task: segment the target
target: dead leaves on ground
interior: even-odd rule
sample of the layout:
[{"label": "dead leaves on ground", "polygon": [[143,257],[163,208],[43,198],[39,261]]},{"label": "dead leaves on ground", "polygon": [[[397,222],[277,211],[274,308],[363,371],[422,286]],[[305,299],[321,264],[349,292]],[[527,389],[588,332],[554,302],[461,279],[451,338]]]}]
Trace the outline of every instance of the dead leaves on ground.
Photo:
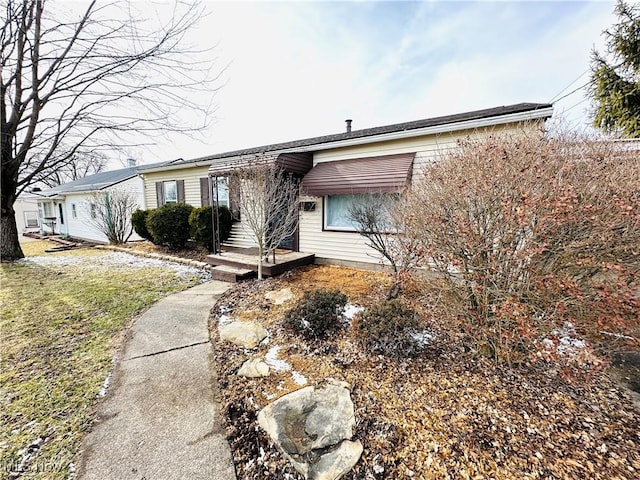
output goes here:
[{"label": "dead leaves on ground", "polygon": [[[270,306],[263,296],[266,291],[290,287],[298,298],[306,288],[339,288],[349,296],[351,302],[365,305],[383,296],[389,281],[387,275],[335,267],[305,267],[275,280],[241,283],[218,303],[230,308],[229,315],[256,316],[270,332],[269,344],[260,346],[255,355],[263,355],[273,345],[281,345],[280,356],[314,385],[330,376],[351,383],[356,411],[356,436],[366,446],[361,460],[345,479],[409,478],[440,479],[541,479],[551,478],[632,479],[640,477],[640,415],[606,374],[589,384],[568,384],[552,369],[542,363],[524,368],[512,369],[463,351],[452,338],[450,346],[442,337],[437,352],[427,352],[417,359],[401,361],[370,355],[355,344],[348,329],[340,337],[323,344],[308,344],[283,329],[280,323],[284,311],[292,305]],[[220,387],[228,432],[239,479],[299,478],[293,470],[271,446],[255,421],[257,411],[276,398],[299,387],[291,379],[291,372],[274,372],[265,379],[248,379],[236,376],[235,371],[249,356],[245,353],[219,341],[215,345]]]}]

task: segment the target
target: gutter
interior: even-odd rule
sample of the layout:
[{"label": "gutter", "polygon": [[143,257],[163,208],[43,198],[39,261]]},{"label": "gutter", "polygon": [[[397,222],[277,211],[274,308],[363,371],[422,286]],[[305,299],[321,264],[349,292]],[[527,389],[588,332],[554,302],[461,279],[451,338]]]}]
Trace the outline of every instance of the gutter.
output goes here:
[{"label": "gutter", "polygon": [[138,169],[137,171],[138,175],[143,176],[147,173],[163,172],[166,171],[182,169],[194,167],[210,166],[217,160],[211,160],[191,162],[187,162],[180,164],[171,165],[162,167],[154,167],[146,169]]}]

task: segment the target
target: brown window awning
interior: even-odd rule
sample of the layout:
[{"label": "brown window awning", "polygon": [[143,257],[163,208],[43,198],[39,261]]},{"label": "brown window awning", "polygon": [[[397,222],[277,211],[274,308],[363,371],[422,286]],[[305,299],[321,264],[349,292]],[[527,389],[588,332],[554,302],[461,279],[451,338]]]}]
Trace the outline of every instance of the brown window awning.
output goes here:
[{"label": "brown window awning", "polygon": [[309,195],[315,196],[370,193],[391,193],[400,191],[407,185],[411,178],[412,167],[415,153],[407,153],[336,161],[323,162],[316,165],[304,178],[302,184],[303,191]]}]

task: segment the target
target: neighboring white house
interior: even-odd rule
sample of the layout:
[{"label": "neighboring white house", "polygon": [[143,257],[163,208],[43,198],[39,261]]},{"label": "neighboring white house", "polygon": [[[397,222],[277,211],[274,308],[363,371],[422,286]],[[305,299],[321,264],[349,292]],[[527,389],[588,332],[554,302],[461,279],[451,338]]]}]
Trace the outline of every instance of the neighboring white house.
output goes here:
[{"label": "neighboring white house", "polygon": [[23,193],[15,200],[14,207],[17,230],[19,233],[36,232],[40,230],[40,219],[38,213],[38,197],[32,194],[27,194]]},{"label": "neighboring white house", "polygon": [[[57,234],[62,236],[103,243],[107,243],[107,238],[91,221],[94,214],[94,195],[108,195],[117,190],[125,190],[135,195],[140,209],[145,209],[144,189],[143,180],[137,175],[136,166],[123,169],[102,172],[65,184],[50,189],[37,192],[38,198],[38,214],[42,232],[48,234]],[[134,231],[130,240],[142,240]]]}]

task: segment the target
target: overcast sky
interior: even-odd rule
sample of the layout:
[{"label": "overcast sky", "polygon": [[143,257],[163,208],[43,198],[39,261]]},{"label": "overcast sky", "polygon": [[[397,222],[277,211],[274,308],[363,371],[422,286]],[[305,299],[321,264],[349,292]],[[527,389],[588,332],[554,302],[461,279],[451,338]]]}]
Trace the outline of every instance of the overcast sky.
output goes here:
[{"label": "overcast sky", "polygon": [[[602,31],[614,23],[614,1],[538,1],[462,2],[458,1],[406,2],[204,2],[208,14],[192,37],[203,46],[216,46],[217,66],[229,65],[223,76],[225,85],[214,98],[217,105],[216,120],[203,139],[171,138],[149,151],[132,151],[142,163],[203,156],[214,153],[343,131],[345,118],[353,118],[353,129],[358,129],[522,102],[549,102],[588,82],[590,50],[603,45]],[[586,126],[589,106],[582,89],[556,103],[556,114],[564,114],[575,126]]]}]

